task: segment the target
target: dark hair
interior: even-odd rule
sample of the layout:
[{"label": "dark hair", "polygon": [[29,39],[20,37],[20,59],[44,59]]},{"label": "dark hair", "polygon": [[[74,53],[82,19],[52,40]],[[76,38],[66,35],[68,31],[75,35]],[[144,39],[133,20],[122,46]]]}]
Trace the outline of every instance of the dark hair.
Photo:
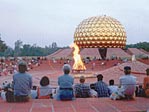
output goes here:
[{"label": "dark hair", "polygon": [[131,73],[131,67],[129,66],[125,66],[124,68],[124,72],[126,75]]},{"label": "dark hair", "polygon": [[50,82],[48,77],[46,76],[42,77],[42,79],[40,80],[40,84],[41,86],[45,86],[49,85]]},{"label": "dark hair", "polygon": [[131,70],[131,67],[130,66],[126,66],[125,65],[124,70]]},{"label": "dark hair", "polygon": [[102,74],[98,74],[97,76],[97,80],[100,81],[102,81],[103,77],[103,75]]},{"label": "dark hair", "polygon": [[149,68],[146,69],[146,74],[149,75]]},{"label": "dark hair", "polygon": [[109,81],[109,85],[114,85],[114,80],[112,79],[110,80]]},{"label": "dark hair", "polygon": [[25,65],[19,65],[18,68],[20,73],[25,73],[27,70],[27,66]]},{"label": "dark hair", "polygon": [[95,83],[91,83],[93,84],[90,84],[90,88],[95,90]]},{"label": "dark hair", "polygon": [[84,83],[85,82],[85,78],[86,77],[82,76],[80,78],[80,83]]},{"label": "dark hair", "polygon": [[139,88],[142,88],[142,85],[139,85]]},{"label": "dark hair", "polygon": [[35,90],[37,89],[37,86],[33,86],[32,89]]}]

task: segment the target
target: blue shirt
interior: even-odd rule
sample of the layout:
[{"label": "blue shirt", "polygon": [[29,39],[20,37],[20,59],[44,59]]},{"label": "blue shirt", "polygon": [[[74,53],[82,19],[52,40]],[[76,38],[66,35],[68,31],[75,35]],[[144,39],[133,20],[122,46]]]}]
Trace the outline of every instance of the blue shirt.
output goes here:
[{"label": "blue shirt", "polygon": [[60,88],[72,88],[74,82],[74,78],[71,76],[67,74],[65,74],[59,77],[58,78],[58,84]]},{"label": "blue shirt", "polygon": [[24,73],[16,73],[16,75],[15,73],[13,77],[14,85],[14,95],[18,96],[25,95],[30,95],[32,86],[32,78],[30,74]]},{"label": "blue shirt", "polygon": [[83,98],[90,97],[91,95],[90,90],[90,86],[89,85],[84,83],[79,83],[81,84],[76,84],[74,88],[76,97]]},{"label": "blue shirt", "polygon": [[95,83],[95,90],[97,91],[98,95],[98,97],[109,97],[110,93],[110,91],[107,84],[102,81],[99,81]]},{"label": "blue shirt", "polygon": [[[73,91],[72,90],[68,90],[65,88],[73,88],[74,80],[74,78],[68,74],[65,74],[59,77],[58,78],[58,83],[59,87],[56,97],[57,100],[61,100],[61,96],[60,98],[61,95],[67,95],[65,94],[69,95],[68,94],[70,95],[71,93],[72,97],[73,100]],[[60,89],[63,88],[65,89]]]}]

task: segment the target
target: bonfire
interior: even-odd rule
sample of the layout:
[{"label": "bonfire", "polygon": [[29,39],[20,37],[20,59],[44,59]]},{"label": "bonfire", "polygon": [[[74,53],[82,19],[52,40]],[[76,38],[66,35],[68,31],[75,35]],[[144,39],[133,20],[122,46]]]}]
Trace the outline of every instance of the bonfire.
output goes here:
[{"label": "bonfire", "polygon": [[82,61],[81,57],[79,53],[80,53],[80,50],[78,46],[76,45],[78,44],[72,43],[74,44],[70,44],[72,45],[69,47],[74,48],[73,55],[74,62],[73,67],[73,72],[74,70],[77,71],[85,71],[86,69],[86,68],[83,62]]}]

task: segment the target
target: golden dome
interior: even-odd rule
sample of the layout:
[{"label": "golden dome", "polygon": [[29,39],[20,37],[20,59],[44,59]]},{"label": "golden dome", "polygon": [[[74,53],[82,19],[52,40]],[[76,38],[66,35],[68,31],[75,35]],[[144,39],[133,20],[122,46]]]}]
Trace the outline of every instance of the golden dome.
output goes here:
[{"label": "golden dome", "polygon": [[124,28],[120,22],[113,18],[108,16],[99,16],[97,17],[93,17],[83,20],[78,26],[75,31],[74,36],[74,42],[81,48],[115,48],[124,48],[126,44],[126,33],[124,29]]}]

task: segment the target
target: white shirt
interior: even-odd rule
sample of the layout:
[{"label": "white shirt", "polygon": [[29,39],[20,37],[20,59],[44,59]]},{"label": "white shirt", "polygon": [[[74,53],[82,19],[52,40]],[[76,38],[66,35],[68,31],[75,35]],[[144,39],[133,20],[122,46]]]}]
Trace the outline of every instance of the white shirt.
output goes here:
[{"label": "white shirt", "polygon": [[114,85],[111,85],[107,87],[111,90],[110,91],[111,94],[117,92],[118,86]]},{"label": "white shirt", "polygon": [[1,93],[1,97],[5,102],[6,100],[6,95],[5,97],[6,93],[7,92],[2,91]]},{"label": "white shirt", "polygon": [[46,95],[52,94],[52,87],[49,85],[45,86],[40,86],[39,90],[40,88],[40,96],[48,96]]},{"label": "white shirt", "polygon": [[36,99],[37,97],[37,90],[31,90],[31,95],[32,99]]},{"label": "white shirt", "polygon": [[135,91],[136,87],[136,77],[135,77],[132,75],[125,75],[121,77],[120,78],[120,83],[121,87],[123,90],[124,94],[131,95],[133,95]]}]

